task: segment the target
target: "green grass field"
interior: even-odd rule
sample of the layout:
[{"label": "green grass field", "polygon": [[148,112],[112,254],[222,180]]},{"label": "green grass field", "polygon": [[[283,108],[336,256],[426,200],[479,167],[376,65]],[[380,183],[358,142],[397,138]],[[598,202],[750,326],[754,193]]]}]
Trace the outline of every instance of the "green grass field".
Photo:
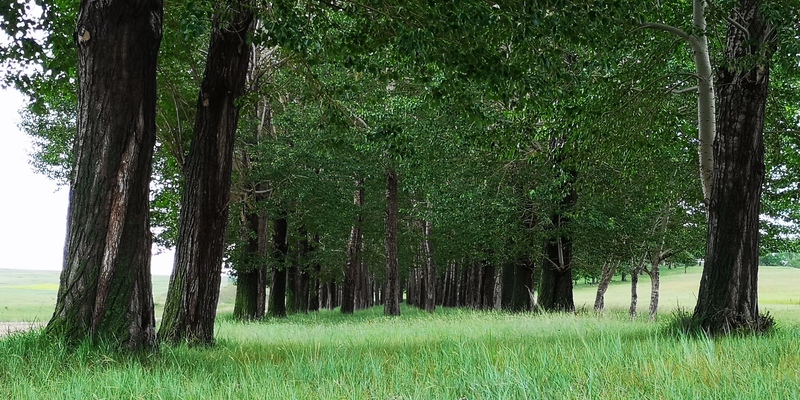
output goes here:
[{"label": "green grass field", "polygon": [[[760,275],[762,307],[775,315],[780,329],[766,336],[690,338],[668,334],[664,326],[669,317],[652,324],[643,317],[632,322],[622,311],[628,308],[629,284],[614,282],[605,301],[612,309],[600,317],[589,311],[572,314],[513,314],[439,308],[434,315],[404,306],[401,318],[384,317],[380,306],[345,317],[335,310],[247,324],[231,320],[232,285],[224,283],[216,346],[208,348],[162,346],[157,354],[127,355],[87,345],[72,350],[35,332],[10,335],[0,340],[0,398],[19,399],[538,399],[800,399],[800,323],[796,323],[800,308],[797,299],[800,271],[784,268],[762,268]],[[25,300],[28,311],[39,312],[52,302],[54,282],[43,275],[25,278],[20,272],[2,271],[0,289],[3,299]],[[692,308],[700,269],[666,271],[662,284],[663,315],[678,306]],[[575,289],[576,303],[591,311],[595,286],[579,284]],[[645,314],[649,295],[649,280],[640,281],[641,314]],[[13,305],[2,318],[33,320]],[[156,278],[157,303],[162,304],[167,277]]]},{"label": "green grass field", "polygon": [[[0,269],[0,321],[46,321],[51,317],[57,292],[59,277],[57,272]],[[761,309],[772,313],[782,322],[800,324],[800,269],[784,267],[761,267],[759,274],[759,301]],[[690,310],[694,307],[702,270],[697,267],[685,269],[662,270],[660,305],[659,309],[662,314],[669,314],[679,307]],[[630,303],[630,282],[620,282],[617,275],[608,289],[605,300],[606,308],[611,311],[627,311]],[[574,287],[575,304],[578,309],[592,310],[597,286],[580,283]],[[228,278],[223,278],[219,303],[219,314],[232,313],[235,296],[235,288]],[[154,299],[157,317],[161,316],[169,281],[169,276],[153,276]],[[639,314],[646,314],[649,306],[650,292],[650,278],[646,275],[640,276],[638,309]]]}]

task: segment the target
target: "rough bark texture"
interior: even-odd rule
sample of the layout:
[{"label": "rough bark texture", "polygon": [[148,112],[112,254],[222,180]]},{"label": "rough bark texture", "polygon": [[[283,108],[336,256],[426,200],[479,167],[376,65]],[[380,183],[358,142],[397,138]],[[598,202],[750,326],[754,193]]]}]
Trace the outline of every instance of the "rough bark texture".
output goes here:
[{"label": "rough bark texture", "polygon": [[174,343],[183,341],[200,344],[213,344],[217,303],[219,296],[221,267],[226,243],[234,142],[240,108],[234,102],[243,95],[250,54],[250,46],[247,41],[253,18],[252,10],[243,1],[215,14],[205,70],[198,101],[194,132],[185,172],[186,178],[181,204],[179,235],[176,246],[175,266],[171,278],[162,323],[159,334],[162,339]]},{"label": "rough bark texture", "polygon": [[356,309],[358,287],[365,278],[363,275],[362,260],[362,237],[363,215],[362,210],[364,203],[364,184],[363,180],[357,180],[353,201],[358,210],[356,220],[351,228],[350,236],[347,248],[347,257],[343,283],[342,288],[342,301],[341,312],[347,314],[352,314]]},{"label": "rough bark texture", "polygon": [[287,269],[285,265],[285,261],[288,253],[288,223],[286,217],[280,217],[275,220],[274,226],[273,243],[273,261],[274,265],[272,269],[271,282],[271,287],[269,293],[269,306],[267,312],[269,316],[281,318],[287,316],[286,301],[287,279]]},{"label": "rough bark texture", "polygon": [[717,121],[717,136],[714,148],[714,179],[709,211],[707,248],[704,269],[693,320],[709,333],[725,333],[738,328],[762,329],[757,300],[757,280],[759,249],[759,221],[761,189],[765,171],[764,160],[763,129],[769,77],[769,59],[774,51],[774,31],[764,20],[758,11],[759,1],[741,1],[730,17],[738,23],[728,27],[725,63],[718,71],[719,114]]},{"label": "rough bark texture", "polygon": [[385,232],[386,263],[387,273],[387,278],[384,308],[385,315],[400,315],[400,304],[401,298],[398,255],[398,180],[395,170],[389,169],[386,174],[386,195],[387,203],[386,207]]},{"label": "rough bark texture", "polygon": [[163,4],[161,0],[120,1],[116,0],[102,1],[82,0],[75,36],[78,54],[79,98],[68,220],[64,262],[54,314],[47,327],[48,333],[76,341],[86,338],[108,340],[122,348],[136,350],[156,347],[156,341],[150,266],[149,186],[153,151],[155,143],[156,79],[157,55],[161,40]]}]

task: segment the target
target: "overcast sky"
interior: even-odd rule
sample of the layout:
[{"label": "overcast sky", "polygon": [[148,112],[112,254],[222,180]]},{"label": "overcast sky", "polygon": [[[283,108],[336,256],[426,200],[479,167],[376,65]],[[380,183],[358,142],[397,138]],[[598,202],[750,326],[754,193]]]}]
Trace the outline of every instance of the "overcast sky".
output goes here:
[{"label": "overcast sky", "polygon": [[[48,270],[60,271],[62,267],[68,202],[68,187],[59,188],[56,184],[45,177],[34,172],[29,162],[32,146],[31,141],[17,126],[20,119],[18,111],[23,106],[23,97],[18,93],[11,90],[0,89],[0,268]],[[152,273],[162,275],[169,275],[172,269],[173,253],[170,251],[153,257]]]}]

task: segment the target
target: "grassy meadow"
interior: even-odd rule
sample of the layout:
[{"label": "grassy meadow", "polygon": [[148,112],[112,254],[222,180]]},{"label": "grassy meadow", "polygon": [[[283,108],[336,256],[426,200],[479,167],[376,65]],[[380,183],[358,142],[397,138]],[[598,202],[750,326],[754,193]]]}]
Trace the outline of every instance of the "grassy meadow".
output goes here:
[{"label": "grassy meadow", "polygon": [[[248,324],[233,321],[230,316],[234,288],[225,282],[217,331],[218,343],[213,349],[163,346],[156,354],[126,355],[84,345],[74,351],[41,337],[38,333],[14,334],[0,340],[0,399],[65,399],[84,398],[119,399],[372,399],[629,399],[692,398],[715,399],[800,399],[800,306],[798,302],[800,270],[784,268],[762,268],[760,275],[761,306],[775,315],[780,328],[771,335],[717,338],[689,338],[665,333],[665,318],[654,324],[645,319],[649,295],[649,280],[640,280],[640,313],[644,316],[632,322],[621,310],[628,309],[629,282],[616,282],[609,288],[606,303],[612,310],[599,316],[590,311],[596,286],[581,284],[575,287],[576,305],[587,310],[568,315],[517,314],[439,308],[433,315],[405,307],[400,318],[386,318],[379,306],[346,317],[334,310]],[[700,268],[666,271],[662,280],[662,311],[693,305]],[[8,299],[27,299],[29,311],[47,307],[33,303],[37,295],[22,292],[44,289],[13,287],[45,285],[46,281],[13,282],[0,270],[0,294],[6,306]],[[0,315],[4,320],[25,314],[11,306]],[[163,304],[163,294],[156,288],[157,303]]]}]

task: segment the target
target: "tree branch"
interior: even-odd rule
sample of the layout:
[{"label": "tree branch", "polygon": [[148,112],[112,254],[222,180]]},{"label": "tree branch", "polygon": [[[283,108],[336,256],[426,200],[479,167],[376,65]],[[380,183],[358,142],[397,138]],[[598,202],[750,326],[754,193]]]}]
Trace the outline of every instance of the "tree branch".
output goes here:
[{"label": "tree branch", "polygon": [[670,25],[658,23],[644,23],[637,29],[651,29],[663,31],[671,33],[676,35],[686,40],[690,40],[690,35],[684,31],[676,27]]}]

